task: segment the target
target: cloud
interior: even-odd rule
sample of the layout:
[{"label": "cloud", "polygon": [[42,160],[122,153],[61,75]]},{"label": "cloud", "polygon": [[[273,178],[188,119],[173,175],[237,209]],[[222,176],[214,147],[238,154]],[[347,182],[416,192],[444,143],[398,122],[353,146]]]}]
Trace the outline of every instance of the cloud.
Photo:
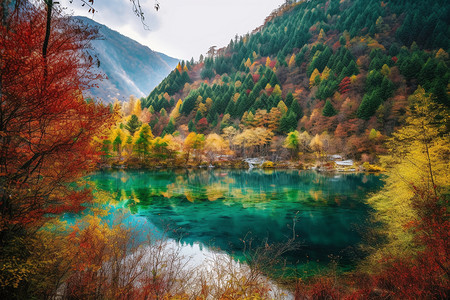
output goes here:
[{"label": "cloud", "polygon": [[[285,2],[282,0],[159,0],[161,7],[157,13],[154,9],[154,0],[140,0],[144,11],[146,22],[151,30],[145,30],[138,17],[133,14],[130,0],[95,0],[94,5],[96,10],[93,19],[149,47],[153,50],[161,52],[171,56],[183,59],[198,58],[200,54],[205,54],[209,47],[214,45],[220,47],[226,46],[236,34],[243,35],[260,26],[273,9]],[[68,11],[73,10],[74,14],[87,16],[92,18],[92,14],[88,14],[86,7],[81,7],[81,0],[74,0],[71,5],[68,0],[61,0],[62,6],[68,7]]]}]

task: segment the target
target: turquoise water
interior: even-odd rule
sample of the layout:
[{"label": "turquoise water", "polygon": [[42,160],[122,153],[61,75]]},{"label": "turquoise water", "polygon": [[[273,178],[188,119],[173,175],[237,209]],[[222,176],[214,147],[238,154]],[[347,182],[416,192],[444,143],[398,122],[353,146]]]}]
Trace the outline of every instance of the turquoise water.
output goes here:
[{"label": "turquoise water", "polygon": [[[90,176],[90,180],[96,183],[97,189],[109,192],[115,200],[131,212],[133,218],[140,219],[145,218],[152,227],[162,231],[168,229],[173,238],[180,238],[183,243],[196,243],[217,248],[238,256],[242,253],[244,245],[243,240],[253,241],[253,245],[260,245],[285,242],[295,234],[296,240],[302,244],[300,248],[285,254],[288,264],[298,266],[326,266],[330,261],[331,257],[338,258],[340,266],[344,268],[351,267],[363,254],[357,249],[367,229],[372,226],[369,220],[370,207],[363,202],[369,193],[377,191],[382,185],[381,177],[375,175],[357,174],[322,174],[310,171],[282,170],[283,171],[243,170],[178,170],[156,171],[120,171],[99,172]],[[142,226],[141,231],[147,230]]]}]

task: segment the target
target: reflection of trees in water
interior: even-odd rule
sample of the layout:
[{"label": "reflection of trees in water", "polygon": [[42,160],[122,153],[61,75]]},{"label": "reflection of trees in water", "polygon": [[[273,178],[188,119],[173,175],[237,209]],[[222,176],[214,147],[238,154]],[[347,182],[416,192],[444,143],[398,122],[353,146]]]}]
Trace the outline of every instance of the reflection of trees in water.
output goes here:
[{"label": "reflection of trees in water", "polygon": [[227,251],[242,251],[242,237],[249,235],[259,243],[266,239],[272,243],[283,243],[292,233],[288,225],[292,224],[292,219],[298,212],[299,220],[294,228],[306,245],[295,253],[288,254],[297,259],[305,259],[307,254],[320,260],[327,260],[330,253],[340,255],[344,249],[360,242],[361,238],[360,233],[355,230],[355,224],[364,228],[368,209],[362,200],[366,193],[372,191],[381,185],[379,178],[360,174],[333,175],[293,171],[271,171],[255,170],[250,172],[238,170],[172,170],[168,171],[131,171],[106,172],[92,177],[98,184],[99,188],[119,194],[121,199],[127,199],[131,211],[145,216],[160,229],[169,226],[183,234],[185,243],[199,242],[221,248]]}]

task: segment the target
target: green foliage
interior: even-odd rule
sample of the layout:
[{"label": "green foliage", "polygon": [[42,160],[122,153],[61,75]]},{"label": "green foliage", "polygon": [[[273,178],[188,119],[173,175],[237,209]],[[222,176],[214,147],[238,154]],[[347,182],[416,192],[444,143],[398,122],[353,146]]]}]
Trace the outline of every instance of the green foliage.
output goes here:
[{"label": "green foliage", "polygon": [[189,115],[194,108],[196,104],[197,99],[199,95],[199,92],[194,90],[189,93],[189,94],[185,99],[181,108],[180,112],[185,115]]},{"label": "green foliage", "polygon": [[290,91],[286,96],[286,97],[284,101],[285,105],[288,107],[290,107],[294,100],[294,97],[292,93]]},{"label": "green foliage", "polygon": [[291,106],[289,107],[289,111],[293,112],[297,120],[301,119],[303,116],[303,111],[300,105],[296,99],[295,98],[292,102]]},{"label": "green foliage", "polygon": [[188,128],[189,132],[195,132],[195,125],[193,121],[194,120],[190,120],[188,124]]},{"label": "green foliage", "polygon": [[139,120],[137,116],[133,114],[130,118],[128,122],[125,125],[125,129],[127,129],[130,133],[130,135],[134,135],[134,134],[141,125],[142,124]]},{"label": "green foliage", "polygon": [[361,102],[360,106],[358,107],[357,114],[358,118],[362,119],[367,120],[376,112],[377,108],[381,105],[383,101],[382,98],[382,93],[383,93],[380,89],[376,89],[369,93],[366,93]]},{"label": "green foliage", "polygon": [[328,100],[327,100],[322,111],[322,115],[328,117],[330,117],[336,115],[337,113],[336,109],[333,107],[332,103]]},{"label": "green foliage", "polygon": [[214,78],[215,74],[213,69],[209,68],[204,68],[201,73],[201,78],[204,79],[210,79]]},{"label": "green foliage", "polygon": [[137,138],[134,143],[135,147],[134,146],[133,151],[137,153],[141,158],[149,154],[149,150],[152,136],[150,126],[147,124],[143,124],[139,130]]},{"label": "green foliage", "polygon": [[297,127],[297,120],[296,115],[293,111],[289,110],[288,111],[282,118],[281,118],[279,127],[279,131],[282,135],[283,133],[285,134],[291,131],[294,131]]},{"label": "green foliage", "polygon": [[330,78],[321,82],[317,91],[316,96],[319,99],[324,100],[333,96],[334,92],[337,91],[339,83],[338,82],[335,78],[334,76],[330,76]]},{"label": "green foliage", "polygon": [[310,64],[308,67],[307,72],[307,76],[311,76],[312,72],[317,68],[320,73],[322,72],[327,65],[329,60],[333,54],[332,49],[327,46],[325,46],[323,51],[319,50],[317,50],[314,54]]},{"label": "green foliage", "polygon": [[164,130],[167,134],[171,134],[176,130],[175,125],[175,121],[171,118],[168,123]]}]

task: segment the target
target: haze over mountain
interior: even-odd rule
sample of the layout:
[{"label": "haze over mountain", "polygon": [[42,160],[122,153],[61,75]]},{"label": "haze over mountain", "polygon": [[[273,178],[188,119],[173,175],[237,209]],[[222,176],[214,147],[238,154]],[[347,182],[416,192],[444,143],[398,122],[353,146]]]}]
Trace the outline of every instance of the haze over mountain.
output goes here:
[{"label": "haze over mountain", "polygon": [[96,27],[103,38],[92,42],[93,51],[92,55],[99,59],[99,70],[106,75],[108,79],[98,82],[99,88],[92,88],[89,92],[89,96],[100,99],[105,102],[110,103],[116,98],[120,100],[127,100],[131,94],[139,98],[146,95],[164,79],[174,68],[178,64],[178,59],[170,57],[162,53],[152,51],[149,47],[144,46],[133,40],[105,26],[85,17],[76,17],[77,19]]}]

